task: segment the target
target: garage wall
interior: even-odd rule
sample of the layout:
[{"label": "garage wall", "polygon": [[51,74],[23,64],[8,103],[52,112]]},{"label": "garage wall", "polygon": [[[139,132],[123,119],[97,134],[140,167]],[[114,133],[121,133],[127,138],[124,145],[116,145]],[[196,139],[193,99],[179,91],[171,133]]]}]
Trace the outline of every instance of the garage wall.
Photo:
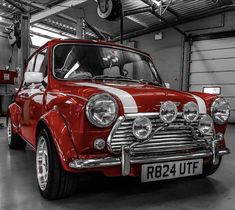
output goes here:
[{"label": "garage wall", "polygon": [[[0,44],[1,48],[0,65],[0,69],[5,69],[5,66],[8,65],[8,62],[11,55],[11,50],[12,50],[9,44],[8,39],[6,36],[1,35],[1,31],[0,34]],[[18,53],[17,55],[18,51],[16,47],[14,48],[14,52],[11,68],[14,69],[17,65],[17,59]]]},{"label": "garage wall", "polygon": [[168,29],[170,30],[163,31],[163,39],[161,40],[154,40],[154,36],[155,34],[153,33],[133,39],[137,42],[137,46],[138,48],[147,52],[150,53],[154,61],[154,62],[165,82],[167,82],[171,84],[172,88],[178,89],[180,81],[179,82],[180,77],[181,61],[181,53],[182,49],[181,44],[183,40],[182,37],[179,33],[174,33],[176,32],[172,29]]},{"label": "garage wall", "polygon": [[[4,29],[5,28],[0,27],[0,44],[1,48],[0,53],[1,51],[0,58],[0,69],[5,69],[5,66],[8,65],[9,59],[10,58],[12,49],[11,48],[8,41],[7,35],[3,33]],[[1,85],[0,83],[0,115],[3,115],[1,114],[6,113],[8,104],[11,102],[12,97],[11,95],[13,94],[15,86],[13,85]],[[17,67],[18,57],[18,51],[16,47],[14,49],[13,59],[12,57],[12,63],[10,69],[14,69]]]},{"label": "garage wall", "polygon": [[230,122],[235,122],[235,37],[225,37],[227,38],[222,38],[202,40],[197,40],[192,43],[191,53],[190,72],[189,87],[190,91],[201,91],[205,88],[210,92],[212,91],[225,97],[229,102],[231,107],[231,111]]},{"label": "garage wall", "polygon": [[[0,29],[0,44],[1,48],[0,61],[0,69],[2,69],[4,70],[7,65],[8,65],[12,50],[9,44],[8,39],[6,35],[2,33],[1,28]],[[1,85],[0,83],[0,95],[5,95],[5,94],[9,95],[9,94],[11,95],[14,90],[15,86],[13,85]],[[15,46],[12,59],[12,63],[10,67],[10,69],[14,69],[17,67],[18,59],[18,50]]]},{"label": "garage wall", "polygon": [[[176,89],[180,89],[181,85],[181,82],[182,64],[183,66],[182,57],[183,36],[171,28],[164,30],[162,30],[163,34],[163,40],[154,40],[155,33],[145,35],[134,38],[132,40],[137,42],[137,47],[141,49],[150,53],[159,69],[159,71],[163,78],[163,80],[170,83],[172,88]],[[190,34],[194,35],[212,33],[224,31],[228,31],[235,30],[235,11],[227,12],[227,13],[214,16],[189,23],[179,26],[183,30]]]}]

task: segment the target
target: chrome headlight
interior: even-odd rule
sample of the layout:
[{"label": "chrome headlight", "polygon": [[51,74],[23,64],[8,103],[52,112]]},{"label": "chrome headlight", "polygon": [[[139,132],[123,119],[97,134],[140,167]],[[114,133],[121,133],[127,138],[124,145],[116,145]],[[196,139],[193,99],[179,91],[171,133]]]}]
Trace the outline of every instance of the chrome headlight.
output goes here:
[{"label": "chrome headlight", "polygon": [[148,118],[144,117],[139,117],[135,119],[133,123],[132,130],[133,134],[137,139],[142,140],[147,139],[151,133],[152,131],[152,124],[150,120]]},{"label": "chrome headlight", "polygon": [[228,102],[223,98],[218,98],[212,103],[211,110],[211,114],[213,119],[217,124],[221,125],[227,122],[229,118],[230,114],[230,106]]},{"label": "chrome headlight", "polygon": [[176,106],[175,103],[174,103],[170,101],[167,101],[162,104],[161,103],[160,112],[160,117],[163,122],[168,124],[173,122],[176,119],[178,111]]},{"label": "chrome headlight", "polygon": [[214,125],[213,123],[213,119],[208,115],[204,115],[204,117],[203,115],[199,121],[199,131],[202,132],[200,133],[205,135],[210,133],[213,129]]},{"label": "chrome headlight", "polygon": [[118,108],[117,103],[113,97],[111,95],[107,94],[99,94],[90,98],[86,106],[86,115],[89,121],[94,125],[98,127],[107,127],[109,126],[116,120],[118,112]]},{"label": "chrome headlight", "polygon": [[192,102],[188,102],[188,103],[184,105],[183,112],[183,116],[185,120],[185,121],[190,123],[194,122],[198,119],[199,113],[198,105],[196,103]]}]

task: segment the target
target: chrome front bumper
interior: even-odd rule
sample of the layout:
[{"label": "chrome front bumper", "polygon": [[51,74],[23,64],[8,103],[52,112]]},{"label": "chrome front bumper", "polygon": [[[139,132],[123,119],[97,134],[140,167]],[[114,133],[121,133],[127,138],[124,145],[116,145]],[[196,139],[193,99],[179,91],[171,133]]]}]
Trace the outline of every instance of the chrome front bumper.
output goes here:
[{"label": "chrome front bumper", "polygon": [[[122,165],[122,175],[125,176],[129,175],[130,171],[130,165],[133,164],[138,164],[155,163],[172,161],[185,160],[201,158],[209,158],[209,157],[213,158],[213,152],[209,150],[202,150],[204,151],[186,153],[175,155],[161,155],[160,157],[152,156],[144,156],[132,157],[129,155],[125,155],[126,151],[122,151],[122,157],[109,157],[98,159],[83,159],[73,160],[73,161],[69,163],[69,166],[74,169],[88,169],[104,167],[118,166]],[[218,149],[216,154],[218,158],[219,157],[226,155],[230,153],[230,150],[227,148],[223,149]]]},{"label": "chrome front bumper", "polygon": [[[74,160],[69,163],[69,167],[76,169],[90,169],[94,168],[103,167],[117,166],[121,165],[122,171],[122,176],[127,176],[130,174],[131,164],[139,164],[154,163],[174,161],[194,159],[203,158],[211,158],[214,165],[217,165],[219,161],[219,157],[230,153],[229,149],[227,148],[222,149],[219,147],[220,143],[223,139],[223,135],[214,133],[210,142],[205,140],[206,145],[205,148],[200,150],[189,152],[185,149],[183,153],[168,154],[170,153],[162,154],[157,153],[150,155],[152,154],[141,155],[143,156],[138,156],[133,152],[133,148],[138,145],[147,143],[154,135],[166,127],[162,126],[157,128],[150,136],[149,138],[142,142],[136,141],[129,145],[121,145],[121,154],[118,156],[109,157],[98,159],[80,159]],[[194,128],[192,128],[192,132],[194,133]]]}]

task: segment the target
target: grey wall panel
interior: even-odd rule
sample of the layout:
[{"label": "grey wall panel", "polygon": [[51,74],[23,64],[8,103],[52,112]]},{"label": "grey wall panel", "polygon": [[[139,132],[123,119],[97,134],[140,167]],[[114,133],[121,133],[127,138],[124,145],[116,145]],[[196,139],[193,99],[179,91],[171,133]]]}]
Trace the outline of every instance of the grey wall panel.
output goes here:
[{"label": "grey wall panel", "polygon": [[[8,38],[0,36],[1,55],[0,56],[0,67],[1,69],[5,69],[5,66],[9,64],[9,59],[11,55],[12,51],[11,47],[9,43]],[[17,55],[18,51],[17,47],[14,47],[13,51],[13,55],[12,60],[11,69],[15,69],[17,66],[17,62],[18,62],[17,58],[18,54]]]},{"label": "grey wall panel", "polygon": [[[229,103],[232,108],[235,107],[235,98],[226,98],[225,96],[226,99]],[[235,109],[234,110],[235,112]]]},{"label": "grey wall panel", "polygon": [[182,53],[181,55],[182,48],[181,44],[182,42],[182,38],[181,34],[177,33],[175,33],[174,29],[171,28],[169,29],[161,31],[163,32],[163,37],[165,37],[161,40],[155,40],[154,38],[155,34],[149,34],[133,39],[133,40],[137,42],[137,47],[142,50],[147,52],[151,55],[156,66],[164,81],[170,83],[172,88],[175,89],[179,89],[180,83],[181,70],[182,60]]},{"label": "grey wall panel", "polygon": [[199,60],[203,60],[207,59],[214,60],[212,59],[230,58],[234,58],[235,56],[235,46],[234,48],[226,49],[211,50],[201,51],[196,51],[192,53],[191,58],[192,61]]},{"label": "grey wall panel", "polygon": [[228,59],[211,60],[197,61],[192,61],[191,65],[190,70],[191,73],[196,72],[200,72],[217,71],[222,71],[235,70],[235,58],[230,58]]},{"label": "grey wall panel", "polygon": [[229,122],[230,122],[234,123],[235,121],[235,110],[231,110],[230,119],[229,117]]},{"label": "grey wall panel", "polygon": [[215,85],[224,84],[230,84],[235,83],[235,71],[233,72],[225,72],[207,73],[192,73],[190,77],[190,83],[191,85],[196,84],[217,84]]},{"label": "grey wall panel", "polygon": [[190,67],[190,91],[203,91],[203,87],[221,87],[221,95],[225,97],[229,102],[232,110],[230,120],[230,122],[235,122],[235,37],[231,37],[229,38],[217,39],[197,41],[193,42]]},{"label": "grey wall panel", "polygon": [[220,40],[218,43],[218,39],[207,40],[199,41],[195,41],[193,44],[192,48],[192,52],[197,51],[205,50],[209,50],[227,48],[235,47],[235,37],[229,37],[231,38],[226,38],[220,39]]}]

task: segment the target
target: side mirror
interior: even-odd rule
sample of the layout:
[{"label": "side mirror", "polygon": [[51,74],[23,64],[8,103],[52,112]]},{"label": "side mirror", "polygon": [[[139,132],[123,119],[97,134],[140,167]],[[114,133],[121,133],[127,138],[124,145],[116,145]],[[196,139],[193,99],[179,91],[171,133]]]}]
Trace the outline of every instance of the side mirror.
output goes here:
[{"label": "side mirror", "polygon": [[10,70],[10,66],[8,64],[6,67],[5,65],[5,70],[8,71]]},{"label": "side mirror", "polygon": [[41,83],[43,80],[43,74],[40,72],[25,72],[24,77],[25,82],[30,84],[31,83]]},{"label": "side mirror", "polygon": [[165,83],[165,87],[169,89],[170,87],[170,83]]}]

